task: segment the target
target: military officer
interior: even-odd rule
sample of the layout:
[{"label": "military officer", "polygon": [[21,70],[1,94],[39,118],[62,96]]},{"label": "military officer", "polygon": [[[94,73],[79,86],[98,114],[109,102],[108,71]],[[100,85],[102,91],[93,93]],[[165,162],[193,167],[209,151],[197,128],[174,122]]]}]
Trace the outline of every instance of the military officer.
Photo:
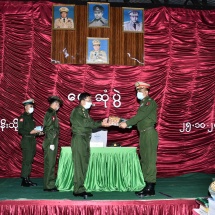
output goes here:
[{"label": "military officer", "polygon": [[89,27],[103,27],[108,26],[108,20],[103,17],[104,9],[101,5],[95,5],[93,8],[94,13],[94,17],[96,17],[89,23]]},{"label": "military officer", "polygon": [[156,182],[156,172],[157,174],[156,165],[157,153],[158,139],[158,135],[155,129],[155,125],[157,120],[157,104],[153,99],[149,97],[149,89],[150,85],[146,83],[142,82],[136,82],[135,85],[137,92],[137,97],[140,101],[140,106],[135,116],[129,119],[125,122],[120,123],[120,128],[125,128],[129,126],[136,125],[138,130],[140,134],[139,145],[140,143],[140,151],[141,161],[140,159],[143,174],[146,185],[142,190],[136,193],[139,197],[155,195],[155,191],[154,187]]},{"label": "military officer", "polygon": [[72,28],[70,29],[74,28],[74,24],[73,19],[69,18],[68,19],[68,15],[69,9],[66,7],[62,7],[58,10],[60,11],[60,16],[62,17],[55,19],[54,26],[54,28],[62,28],[60,29],[64,28],[62,29],[68,28]]},{"label": "military officer", "polygon": [[138,21],[139,12],[137,11],[131,10],[133,11],[129,11],[130,21],[124,22],[124,31],[142,31],[143,29],[142,24],[143,23]]},{"label": "military officer", "polygon": [[94,50],[90,52],[89,60],[88,63],[107,63],[107,56],[105,51],[100,50],[100,41],[98,40],[94,40],[92,41]]},{"label": "military officer", "polygon": [[71,144],[72,152],[72,156],[74,167],[74,188],[73,195],[83,197],[85,198],[94,196],[90,193],[86,192],[86,188],[84,187],[84,183],[88,166],[90,154],[90,142],[92,131],[92,129],[97,128],[102,126],[106,127],[110,126],[106,118],[101,122],[97,122],[92,119],[89,114],[89,110],[92,104],[91,95],[88,93],[81,93],[79,97],[79,105],[73,109],[70,116],[70,120],[72,127],[72,134],[73,132]]},{"label": "military officer", "polygon": [[48,102],[50,103],[50,106],[46,113],[44,117],[43,126],[43,130],[45,134],[45,138],[43,142],[44,156],[44,191],[55,192],[59,191],[58,190],[55,186],[55,169],[56,159],[58,147],[59,126],[59,124],[57,116],[57,112],[62,104],[62,100],[57,96],[52,96],[48,98]]},{"label": "military officer", "polygon": [[24,105],[25,111],[18,119],[18,133],[22,135],[21,145],[22,153],[22,166],[21,175],[22,181],[21,186],[28,187],[33,186],[37,186],[37,184],[32,182],[29,177],[31,172],[33,159],[36,153],[36,141],[35,136],[41,131],[35,130],[35,128],[36,124],[33,117],[34,105],[34,99],[29,99],[21,103]]}]

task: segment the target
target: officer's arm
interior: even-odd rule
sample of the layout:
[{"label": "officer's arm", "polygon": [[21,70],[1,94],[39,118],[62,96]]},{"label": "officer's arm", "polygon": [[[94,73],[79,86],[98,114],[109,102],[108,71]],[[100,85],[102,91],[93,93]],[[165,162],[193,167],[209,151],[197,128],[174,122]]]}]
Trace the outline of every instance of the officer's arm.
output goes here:
[{"label": "officer's arm", "polygon": [[70,118],[70,122],[74,125],[76,125],[80,127],[81,126],[85,128],[92,128],[92,129],[96,128],[101,127],[101,122],[97,122],[95,121],[91,118],[85,118],[85,117],[81,109],[74,109],[71,114]]},{"label": "officer's arm", "polygon": [[71,21],[72,25],[71,23],[71,28],[74,28],[74,23],[73,18]]},{"label": "officer's arm", "polygon": [[[19,117],[18,124],[18,133],[22,135],[22,136],[25,135],[32,135],[30,134],[31,130],[30,132],[28,128],[25,128],[24,124],[24,120],[25,120],[22,116],[20,119]],[[33,134],[32,136],[34,136]]]},{"label": "officer's arm", "polygon": [[58,19],[55,19],[54,26],[54,28],[59,28],[58,21]]},{"label": "officer's arm", "polygon": [[98,121],[95,121],[91,118],[87,119],[84,119],[84,127],[88,128],[92,128],[93,129],[98,128],[102,126],[102,122]]},{"label": "officer's arm", "polygon": [[25,124],[24,123],[25,119],[22,117],[20,117],[18,121],[18,133],[22,135],[22,136],[27,135],[31,136],[35,136],[37,134],[31,134],[28,128],[25,128]]},{"label": "officer's arm", "polygon": [[51,145],[53,140],[56,136],[57,132],[54,128],[53,124],[53,120],[52,117],[53,117],[52,113],[47,112],[44,119],[43,126],[43,130],[48,140],[49,139],[50,141],[50,143]]},{"label": "officer's arm", "polygon": [[106,52],[103,51],[103,53],[101,57],[100,57],[103,61],[107,61],[107,57]]},{"label": "officer's arm", "polygon": [[43,123],[43,129],[44,133],[46,133],[51,130],[53,129],[52,120],[52,114],[48,112],[45,114],[45,115]]},{"label": "officer's arm", "polygon": [[157,108],[157,106],[155,102],[150,102],[150,105],[147,106],[145,105],[139,108],[137,114],[133,117],[126,121],[127,126],[131,126],[135,125],[140,121],[146,118],[151,112]]}]

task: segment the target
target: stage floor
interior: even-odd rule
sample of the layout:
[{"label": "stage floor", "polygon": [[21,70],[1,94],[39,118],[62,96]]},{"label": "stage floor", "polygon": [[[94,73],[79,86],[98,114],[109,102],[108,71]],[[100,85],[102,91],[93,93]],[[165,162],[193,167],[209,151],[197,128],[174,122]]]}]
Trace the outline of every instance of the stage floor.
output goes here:
[{"label": "stage floor", "polygon": [[[169,178],[158,178],[156,186],[156,195],[152,197],[148,197],[141,199],[146,200],[183,199],[190,199],[200,197],[204,197],[208,196],[208,189],[209,185],[212,181],[212,178],[215,178],[215,174],[192,173],[194,174],[187,174],[182,176]],[[83,198],[74,197],[71,192],[56,192],[58,193],[44,192],[43,189],[43,178],[37,178],[31,179],[35,182],[38,183],[38,187],[20,187],[21,182],[21,178],[0,178],[0,200],[27,200],[29,199],[40,200],[44,199],[49,200],[80,200]],[[91,198],[88,198],[88,200],[141,200],[132,192],[91,192],[95,195]]]}]

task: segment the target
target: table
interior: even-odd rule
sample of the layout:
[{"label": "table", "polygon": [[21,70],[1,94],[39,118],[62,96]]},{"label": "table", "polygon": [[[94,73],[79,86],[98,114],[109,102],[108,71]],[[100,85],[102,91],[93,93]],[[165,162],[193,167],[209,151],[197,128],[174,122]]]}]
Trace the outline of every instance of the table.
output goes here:
[{"label": "table", "polygon": [[[96,147],[91,149],[91,154],[89,163],[88,170],[85,181],[85,186],[88,191],[137,191],[142,189],[145,185],[144,179],[140,165],[139,159],[136,152],[136,147]],[[73,191],[73,171],[72,152],[71,147],[62,147],[60,155],[56,185],[60,191]]]}]

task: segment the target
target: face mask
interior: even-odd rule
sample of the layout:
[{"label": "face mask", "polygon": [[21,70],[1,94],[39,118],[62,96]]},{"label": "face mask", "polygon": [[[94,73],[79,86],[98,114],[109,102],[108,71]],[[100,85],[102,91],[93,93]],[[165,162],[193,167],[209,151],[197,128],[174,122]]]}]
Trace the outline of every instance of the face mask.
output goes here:
[{"label": "face mask", "polygon": [[32,112],[33,114],[34,108],[33,107],[30,107],[28,112],[31,114]]},{"label": "face mask", "polygon": [[144,96],[142,92],[137,92],[137,98],[140,100],[144,99],[145,96]]},{"label": "face mask", "polygon": [[91,107],[92,103],[93,102],[87,102],[86,100],[86,104],[84,106],[85,109],[89,109]]}]

